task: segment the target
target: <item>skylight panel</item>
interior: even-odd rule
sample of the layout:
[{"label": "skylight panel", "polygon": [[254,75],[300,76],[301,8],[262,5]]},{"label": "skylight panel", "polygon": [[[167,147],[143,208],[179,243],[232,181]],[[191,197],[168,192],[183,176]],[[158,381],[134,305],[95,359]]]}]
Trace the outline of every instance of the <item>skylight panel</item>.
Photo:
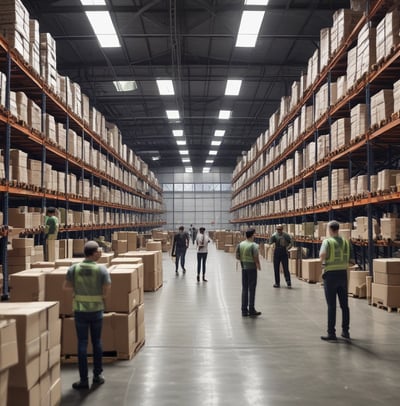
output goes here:
[{"label": "skylight panel", "polygon": [[107,5],[106,4],[105,0],[80,0],[82,5],[87,6],[103,5]]},{"label": "skylight panel", "polygon": [[179,137],[183,136],[183,130],[173,130],[172,132],[174,137]]},{"label": "skylight panel", "polygon": [[245,5],[256,6],[264,6],[268,5],[269,1],[270,0],[245,0]]},{"label": "skylight panel", "polygon": [[190,158],[182,158],[182,162],[185,163],[190,163]]},{"label": "skylight panel", "polygon": [[230,96],[238,96],[240,92],[240,89],[242,84],[242,80],[240,80],[228,79],[227,82],[225,91],[225,95]]},{"label": "skylight panel", "polygon": [[100,43],[101,47],[120,47],[120,43],[109,13],[108,11],[87,11],[85,12],[94,31]]},{"label": "skylight panel", "polygon": [[261,25],[264,17],[265,11],[252,11],[247,10],[243,11],[236,43],[236,47],[255,47]]},{"label": "skylight panel", "polygon": [[113,83],[115,87],[118,92],[124,92],[133,91],[137,89],[137,85],[135,81],[113,81]]},{"label": "skylight panel", "polygon": [[210,150],[209,153],[210,156],[216,156],[218,152],[219,151],[214,150]]},{"label": "skylight panel", "polygon": [[210,172],[210,168],[206,167],[203,168],[203,173],[209,173]]},{"label": "skylight panel", "polygon": [[226,120],[230,118],[231,114],[231,110],[220,110],[219,115],[219,119],[226,119]]},{"label": "skylight panel", "polygon": [[225,133],[225,130],[215,130],[214,135],[216,137],[224,137]]},{"label": "skylight panel", "polygon": [[177,143],[177,145],[182,146],[186,145],[186,141],[184,140],[178,140]]},{"label": "skylight panel", "polygon": [[160,95],[174,95],[175,93],[173,84],[172,80],[156,80]]},{"label": "skylight panel", "polygon": [[177,110],[166,110],[166,112],[168,119],[178,119],[180,118],[179,111]]},{"label": "skylight panel", "polygon": [[220,146],[221,145],[221,141],[212,141],[211,144],[213,146]]},{"label": "skylight panel", "polygon": [[212,159],[208,159],[204,162],[206,162],[206,164],[213,164],[214,162],[214,160]]},{"label": "skylight panel", "polygon": [[188,173],[193,173],[193,168],[191,167],[185,167],[185,172]]},{"label": "skylight panel", "polygon": [[189,151],[187,150],[179,150],[179,154],[182,155],[189,155]]}]

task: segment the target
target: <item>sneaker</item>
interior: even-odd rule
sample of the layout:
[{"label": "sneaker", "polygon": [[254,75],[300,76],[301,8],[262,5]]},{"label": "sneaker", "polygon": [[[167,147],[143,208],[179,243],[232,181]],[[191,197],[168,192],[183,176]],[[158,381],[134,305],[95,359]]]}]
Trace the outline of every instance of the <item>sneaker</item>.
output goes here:
[{"label": "sneaker", "polygon": [[72,388],[77,390],[88,389],[89,389],[89,385],[88,381],[78,381],[72,384]]},{"label": "sneaker", "polygon": [[96,385],[100,385],[105,383],[105,379],[104,379],[103,375],[98,375],[93,377],[93,384]]},{"label": "sneaker", "polygon": [[328,336],[323,336],[319,337],[322,339],[320,340],[327,341],[337,341],[337,339],[336,335],[326,335]]},{"label": "sneaker", "polygon": [[175,271],[176,275],[180,274],[179,273],[178,270]]},{"label": "sneaker", "polygon": [[342,337],[349,340],[351,339],[350,335],[348,331],[343,331],[341,335],[341,337]]},{"label": "sneaker", "polygon": [[183,269],[183,274],[187,273],[186,272],[186,269],[184,267]]},{"label": "sneaker", "polygon": [[280,285],[278,284],[274,284],[273,287],[276,288],[280,288]]},{"label": "sneaker", "polygon": [[204,281],[202,282],[208,282],[208,281],[204,276],[202,280]]},{"label": "sneaker", "polygon": [[242,311],[242,317],[248,317],[249,316],[249,312],[247,311]]},{"label": "sneaker", "polygon": [[249,316],[252,317],[256,317],[261,315],[262,313],[260,311],[252,310],[254,311],[249,311]]}]

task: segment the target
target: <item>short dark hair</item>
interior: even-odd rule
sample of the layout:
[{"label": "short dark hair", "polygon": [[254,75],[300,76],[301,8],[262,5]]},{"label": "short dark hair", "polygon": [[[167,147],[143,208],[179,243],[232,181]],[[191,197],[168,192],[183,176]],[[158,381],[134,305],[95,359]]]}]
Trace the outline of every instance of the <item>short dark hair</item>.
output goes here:
[{"label": "short dark hair", "polygon": [[331,230],[335,231],[339,230],[340,225],[337,221],[333,220],[328,223],[328,226]]},{"label": "short dark hair", "polygon": [[184,226],[180,226],[179,229],[179,231],[183,231],[184,230]]},{"label": "short dark hair", "polygon": [[206,231],[205,230],[205,228],[204,227],[200,227],[199,231],[202,232]]},{"label": "short dark hair", "polygon": [[93,255],[97,252],[99,248],[99,244],[95,241],[89,241],[85,243],[84,248],[84,253],[85,257],[89,257]]},{"label": "short dark hair", "polygon": [[246,232],[246,238],[251,238],[255,233],[255,229],[248,229]]},{"label": "short dark hair", "polygon": [[56,212],[56,211],[55,207],[48,207],[47,209],[47,213],[52,214]]}]

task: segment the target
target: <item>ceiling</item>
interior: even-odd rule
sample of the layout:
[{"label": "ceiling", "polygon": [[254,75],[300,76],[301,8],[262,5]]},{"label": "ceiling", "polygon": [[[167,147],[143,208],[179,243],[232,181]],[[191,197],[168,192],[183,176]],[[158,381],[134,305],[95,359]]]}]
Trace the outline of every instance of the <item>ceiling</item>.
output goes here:
[{"label": "ceiling", "polygon": [[[22,0],[33,18],[39,19],[41,32],[50,32],[57,41],[57,68],[60,73],[79,83],[92,102],[105,116],[108,121],[116,123],[122,132],[124,142],[155,169],[183,165],[172,129],[183,129],[193,170],[198,171],[204,168],[215,129],[225,129],[226,133],[213,164],[218,167],[233,167],[243,151],[247,151],[259,135],[267,129],[269,116],[277,110],[282,96],[290,94],[290,86],[306,69],[308,60],[318,45],[320,28],[332,26],[332,15],[335,10],[349,7],[350,0],[270,0],[267,7],[244,7],[244,0],[105,0],[122,46],[118,48],[101,48],[84,12],[90,7],[83,8],[79,0]],[[267,10],[255,48],[236,48],[235,43],[243,9]],[[155,79],[173,79],[176,96],[160,96]],[[111,83],[115,80],[136,80],[138,87],[135,91],[120,94]],[[238,96],[224,96],[227,78],[244,80]],[[166,118],[166,109],[180,109],[180,122],[172,122]],[[218,120],[219,109],[233,110],[231,120]],[[104,6],[92,6],[90,10],[105,10]],[[154,155],[161,157],[156,161],[151,160]]]}]

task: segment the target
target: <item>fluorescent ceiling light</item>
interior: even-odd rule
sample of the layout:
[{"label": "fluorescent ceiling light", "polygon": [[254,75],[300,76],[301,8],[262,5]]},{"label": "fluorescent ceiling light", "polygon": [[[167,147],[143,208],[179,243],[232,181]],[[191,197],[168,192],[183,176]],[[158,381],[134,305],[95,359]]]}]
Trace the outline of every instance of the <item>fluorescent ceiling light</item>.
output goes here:
[{"label": "fluorescent ceiling light", "polygon": [[212,141],[211,144],[213,146],[220,146],[221,145],[221,141]]},{"label": "fluorescent ceiling light", "polygon": [[154,161],[156,161],[160,160],[160,156],[153,156],[151,159]]},{"label": "fluorescent ceiling light", "polygon": [[181,140],[177,140],[177,145],[181,146],[186,145],[186,141],[184,140],[179,141]]},{"label": "fluorescent ceiling light", "polygon": [[87,6],[102,5],[106,5],[106,4],[105,0],[80,0],[82,5]]},{"label": "fluorescent ceiling light", "polygon": [[228,79],[227,82],[225,91],[225,95],[231,96],[235,96],[239,95],[241,86],[242,84],[242,80],[238,80]]},{"label": "fluorescent ceiling light", "polygon": [[177,110],[166,110],[166,112],[168,119],[178,119],[180,118],[179,111]]},{"label": "fluorescent ceiling light", "polygon": [[213,164],[214,162],[214,160],[212,159],[208,159],[204,162],[206,162],[206,164]]},{"label": "fluorescent ceiling light", "polygon": [[192,173],[193,172],[193,168],[191,167],[185,167],[185,172],[188,173]]},{"label": "fluorescent ceiling light", "polygon": [[236,47],[255,47],[260,28],[264,17],[265,11],[252,11],[247,10],[243,11],[236,43]]},{"label": "fluorescent ceiling light", "polygon": [[87,11],[85,12],[94,31],[100,43],[101,47],[120,47],[120,43],[109,13],[108,11]]},{"label": "fluorescent ceiling light", "polygon": [[220,110],[219,115],[219,119],[229,119],[231,115],[231,110]]},{"label": "fluorescent ceiling light", "polygon": [[175,94],[172,80],[156,80],[160,95],[173,95]]},{"label": "fluorescent ceiling light", "polygon": [[210,172],[210,168],[205,168],[207,167],[203,168],[203,173],[209,173]]},{"label": "fluorescent ceiling light", "polygon": [[183,136],[183,130],[173,130],[172,133],[173,131],[173,136],[175,137],[179,137]]},{"label": "fluorescent ceiling light", "polygon": [[216,137],[224,137],[225,133],[225,130],[215,130],[214,135]]},{"label": "fluorescent ceiling light", "polygon": [[265,6],[268,5],[269,1],[270,0],[245,0],[245,5],[261,6]]},{"label": "fluorescent ceiling light", "polygon": [[210,150],[209,153],[210,156],[214,156],[217,155],[218,151],[214,150]]},{"label": "fluorescent ceiling light", "polygon": [[133,91],[137,89],[137,85],[135,81],[113,81],[113,83],[115,87],[118,92],[124,92]]},{"label": "fluorescent ceiling light", "polygon": [[185,163],[189,163],[190,162],[190,158],[182,158],[182,162]]},{"label": "fluorescent ceiling light", "polygon": [[179,154],[182,155],[189,155],[189,151],[187,150],[179,150]]}]

